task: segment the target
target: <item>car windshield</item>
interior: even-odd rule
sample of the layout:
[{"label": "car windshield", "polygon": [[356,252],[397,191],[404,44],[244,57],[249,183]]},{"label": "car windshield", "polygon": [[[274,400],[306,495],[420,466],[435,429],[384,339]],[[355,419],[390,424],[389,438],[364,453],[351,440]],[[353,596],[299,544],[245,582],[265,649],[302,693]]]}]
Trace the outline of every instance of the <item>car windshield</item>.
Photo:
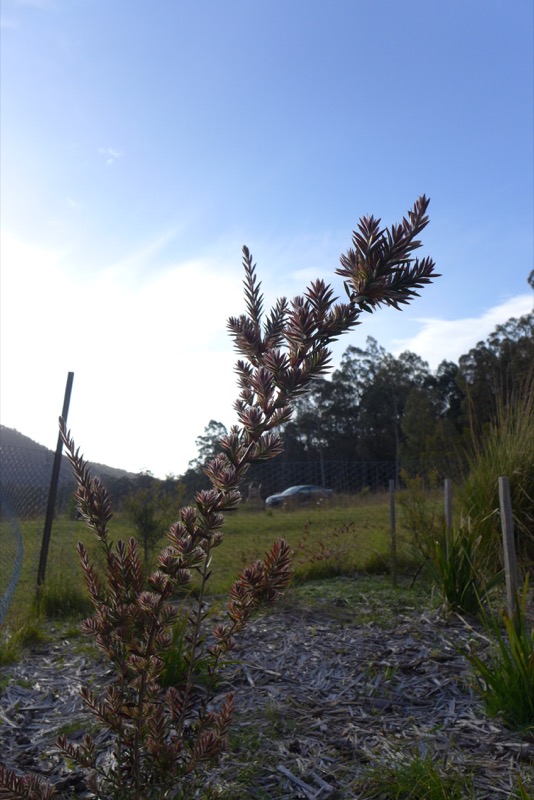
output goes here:
[{"label": "car windshield", "polygon": [[309,487],[303,486],[293,486],[295,487],[290,487],[282,492],[281,494],[284,495],[291,495],[307,489]]}]

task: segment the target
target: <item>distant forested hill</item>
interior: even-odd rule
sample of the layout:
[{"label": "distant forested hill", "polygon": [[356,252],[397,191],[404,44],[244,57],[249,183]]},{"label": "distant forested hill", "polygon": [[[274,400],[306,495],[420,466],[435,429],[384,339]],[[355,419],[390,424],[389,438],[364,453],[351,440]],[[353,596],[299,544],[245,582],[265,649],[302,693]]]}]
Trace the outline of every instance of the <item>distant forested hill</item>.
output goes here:
[{"label": "distant forested hill", "polygon": [[[14,429],[0,425],[0,488],[3,494],[18,495],[24,491],[41,493],[49,487],[54,457],[54,452]],[[104,480],[136,477],[134,473],[125,470],[96,463],[90,463],[92,473],[99,476]],[[61,468],[59,485],[66,491],[75,488],[71,468],[65,456],[63,456]]]}]

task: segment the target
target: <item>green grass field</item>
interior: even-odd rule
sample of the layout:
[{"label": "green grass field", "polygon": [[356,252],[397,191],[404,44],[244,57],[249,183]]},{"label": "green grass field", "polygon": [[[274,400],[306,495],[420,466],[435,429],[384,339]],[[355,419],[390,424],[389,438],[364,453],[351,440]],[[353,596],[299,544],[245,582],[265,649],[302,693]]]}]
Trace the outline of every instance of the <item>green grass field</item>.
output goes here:
[{"label": "green grass field", "polygon": [[[227,515],[224,543],[213,552],[213,567],[209,590],[216,595],[226,591],[245,564],[263,555],[276,539],[285,538],[295,550],[295,564],[296,580],[303,580],[347,574],[357,571],[376,570],[387,566],[389,555],[389,508],[387,495],[370,495],[359,498],[339,498],[335,504],[291,510],[252,510],[244,506]],[[85,599],[83,578],[76,550],[77,541],[83,541],[98,561],[98,544],[83,522],[61,517],[54,521],[48,559],[45,593],[55,596],[63,606],[72,607],[73,616],[82,616],[87,612],[79,602]],[[23,569],[5,623],[13,628],[25,623],[32,612],[43,526],[43,518],[20,522],[24,546]],[[125,513],[114,516],[110,526],[113,540],[124,539],[132,535],[132,527]],[[166,542],[162,536],[161,545]]]}]

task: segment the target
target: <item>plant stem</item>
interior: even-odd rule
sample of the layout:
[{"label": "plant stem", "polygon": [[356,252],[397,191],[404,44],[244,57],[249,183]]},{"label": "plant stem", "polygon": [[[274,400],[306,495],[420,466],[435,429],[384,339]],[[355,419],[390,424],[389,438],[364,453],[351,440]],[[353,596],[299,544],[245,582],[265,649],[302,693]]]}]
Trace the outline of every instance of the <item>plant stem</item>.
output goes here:
[{"label": "plant stem", "polygon": [[200,637],[200,628],[202,620],[202,606],[204,601],[206,584],[209,577],[209,568],[211,560],[211,537],[210,535],[201,574],[201,583],[196,605],[195,620],[190,647],[190,654],[186,682],[178,725],[177,736],[182,737],[184,723],[190,696],[193,686],[193,676],[195,668],[195,662],[197,658],[197,649]]}]

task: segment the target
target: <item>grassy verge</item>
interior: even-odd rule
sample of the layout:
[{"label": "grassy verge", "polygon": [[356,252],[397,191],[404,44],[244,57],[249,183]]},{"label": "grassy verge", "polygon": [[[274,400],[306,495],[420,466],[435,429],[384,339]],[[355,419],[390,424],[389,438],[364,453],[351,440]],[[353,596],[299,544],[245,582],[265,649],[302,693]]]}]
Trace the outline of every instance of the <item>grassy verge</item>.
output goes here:
[{"label": "grassy verge", "polygon": [[409,579],[399,581],[397,586],[393,587],[390,580],[385,576],[359,574],[353,578],[341,576],[327,580],[310,581],[290,588],[281,603],[287,603],[293,607],[298,606],[312,610],[326,608],[330,616],[336,616],[336,610],[342,619],[349,614],[352,622],[358,624],[373,622],[384,628],[398,623],[399,615],[412,613],[428,606],[431,600],[428,584],[417,583],[412,587]]},{"label": "grassy verge", "polygon": [[[209,590],[213,594],[225,593],[245,564],[262,556],[275,540],[285,538],[294,549],[296,573],[300,581],[361,571],[387,571],[389,544],[389,508],[387,495],[373,495],[362,498],[341,498],[334,504],[291,510],[252,510],[244,506],[227,517],[224,543],[214,551],[212,577]],[[90,551],[97,552],[91,533],[81,522],[60,516],[54,523],[49,552],[46,581],[39,608],[35,607],[36,578],[44,519],[22,521],[20,525],[24,544],[23,568],[5,624],[16,629],[40,612],[46,616],[65,616],[82,617],[87,614],[84,584],[76,550],[77,541],[83,541]],[[132,527],[126,514],[117,514],[112,521],[113,540],[128,538],[132,533]]]},{"label": "grassy verge", "polygon": [[[72,609],[72,615],[77,616],[79,610],[77,606],[85,596],[84,583],[76,549],[78,541],[84,542],[90,551],[96,552],[93,534],[81,522],[60,516],[54,521],[49,549],[44,592],[44,613],[47,604],[51,607],[62,604],[62,597]],[[19,521],[23,542],[23,560],[21,573],[16,588],[5,622],[8,627],[19,628],[38,615],[38,610],[35,606],[37,574],[44,523],[44,517]],[[117,539],[129,535],[127,520],[119,515],[115,527]],[[68,609],[64,616],[69,616]]]}]

